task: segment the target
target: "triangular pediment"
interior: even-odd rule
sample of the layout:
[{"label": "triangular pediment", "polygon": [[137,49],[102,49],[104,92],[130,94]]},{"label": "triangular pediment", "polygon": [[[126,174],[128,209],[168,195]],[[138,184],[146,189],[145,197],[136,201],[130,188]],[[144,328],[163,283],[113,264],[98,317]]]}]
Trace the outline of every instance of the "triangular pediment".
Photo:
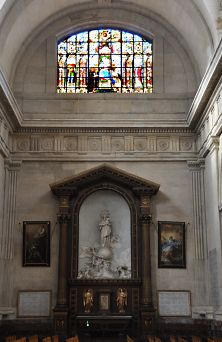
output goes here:
[{"label": "triangular pediment", "polygon": [[66,194],[70,194],[95,184],[106,182],[118,184],[127,188],[134,190],[136,189],[147,192],[151,195],[155,194],[158,190],[160,185],[158,184],[142,178],[120,169],[107,164],[103,164],[99,166],[88,170],[87,170],[76,175],[51,184],[50,185],[52,191],[57,195]]}]

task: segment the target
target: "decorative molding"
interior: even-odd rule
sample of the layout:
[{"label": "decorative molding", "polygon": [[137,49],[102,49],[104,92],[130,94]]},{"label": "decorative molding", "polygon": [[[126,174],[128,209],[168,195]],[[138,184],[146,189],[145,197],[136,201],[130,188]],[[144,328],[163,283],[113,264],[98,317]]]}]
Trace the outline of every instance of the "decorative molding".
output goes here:
[{"label": "decorative molding", "polygon": [[205,160],[200,158],[200,159],[195,160],[191,160],[187,162],[188,167],[190,171],[200,171],[200,170],[205,168]]},{"label": "decorative molding", "polygon": [[222,119],[222,82],[221,82],[209,104],[208,108],[203,119],[199,124],[197,131],[197,150],[200,156],[204,156],[212,150],[212,148],[216,147],[217,143],[215,139],[217,139],[221,133]]},{"label": "decorative molding", "polygon": [[34,156],[38,152],[44,155],[47,153],[59,157],[54,154],[58,152],[65,156],[86,156],[90,157],[94,156],[104,158],[109,155],[116,157],[120,154],[124,157],[127,156],[131,159],[138,156],[142,156],[147,158],[151,155],[170,154],[172,158],[174,154],[178,157],[178,155],[188,155],[193,158],[196,156],[195,145],[195,138],[193,134],[168,134],[168,133],[157,135],[159,134],[138,134],[130,132],[125,134],[118,131],[105,134],[103,132],[86,133],[82,134],[78,133],[66,134],[30,134],[18,133],[13,135],[12,140],[12,153],[16,156],[30,157],[30,154]]},{"label": "decorative molding", "polygon": [[110,5],[112,2],[112,0],[97,0],[97,3],[100,5]]},{"label": "decorative molding", "polygon": [[0,152],[4,157],[8,158],[10,153],[9,148],[9,128],[6,122],[0,112]]},{"label": "decorative molding", "polygon": [[195,127],[198,123],[205,113],[207,107],[211,97],[217,87],[221,77],[222,71],[222,39],[220,42],[216,50],[213,58],[202,80],[198,90],[192,103],[190,109],[188,113],[187,120],[190,128]]},{"label": "decorative molding", "polygon": [[5,162],[5,169],[9,171],[19,171],[21,167],[22,161],[20,160],[16,160],[6,159]]},{"label": "decorative molding", "polygon": [[[107,164],[103,164],[97,167],[92,168],[77,175],[69,178],[64,179],[56,183],[50,184],[51,189],[54,194],[62,199],[62,200],[67,199],[67,195],[71,197],[77,192],[80,185],[82,190],[84,184],[88,185],[93,179],[94,184],[98,180],[102,179],[106,179],[106,182],[114,182],[116,181],[123,186],[127,186],[129,187],[142,198],[153,195],[157,193],[160,185],[156,183],[148,181],[142,178],[129,173],[118,168],[116,168]],[[67,209],[67,204],[64,208]],[[151,202],[147,202],[148,204]]]},{"label": "decorative molding", "polygon": [[92,133],[96,134],[109,133],[128,134],[132,133],[137,134],[144,134],[148,133],[159,134],[157,133],[166,134],[189,134],[194,135],[194,132],[190,129],[186,127],[162,127],[164,128],[158,127],[132,127],[134,128],[126,127],[69,127],[65,128],[63,127],[22,127],[15,132],[16,135],[23,134],[32,134],[30,133],[37,134],[69,134],[88,133],[88,134]]},{"label": "decorative molding", "polygon": [[170,149],[170,138],[168,137],[157,137],[157,151],[161,151],[161,152],[165,151],[169,151]]},{"label": "decorative molding", "polygon": [[10,87],[4,76],[3,72],[0,67],[0,107],[2,110],[4,114],[5,119],[9,125],[12,130],[17,128],[21,125],[22,119],[22,114],[16,100]]},{"label": "decorative molding", "polygon": [[192,140],[191,142],[190,138],[186,137],[180,137],[179,142],[179,151],[191,151],[193,147]]},{"label": "decorative molding", "polygon": [[216,136],[211,136],[209,140],[208,141],[207,148],[211,154],[213,152],[216,150],[217,152],[219,149],[220,142],[220,138]]}]

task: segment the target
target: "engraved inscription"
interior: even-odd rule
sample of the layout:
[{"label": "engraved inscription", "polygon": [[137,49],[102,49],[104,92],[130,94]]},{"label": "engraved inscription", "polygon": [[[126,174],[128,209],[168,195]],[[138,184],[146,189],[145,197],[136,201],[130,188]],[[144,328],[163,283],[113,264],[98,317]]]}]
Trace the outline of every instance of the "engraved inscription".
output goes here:
[{"label": "engraved inscription", "polygon": [[159,291],[158,294],[158,303],[159,315],[162,316],[190,316],[190,292],[188,291]]}]

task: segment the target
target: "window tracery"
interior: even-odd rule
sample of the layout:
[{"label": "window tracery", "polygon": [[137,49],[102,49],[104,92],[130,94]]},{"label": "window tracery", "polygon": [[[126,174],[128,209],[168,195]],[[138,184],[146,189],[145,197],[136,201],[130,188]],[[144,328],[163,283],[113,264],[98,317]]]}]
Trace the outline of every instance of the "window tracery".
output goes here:
[{"label": "window tracery", "polygon": [[153,86],[152,77],[152,42],[147,40],[136,34],[118,29],[106,28],[101,28],[82,32],[69,36],[58,43],[58,74],[57,93],[94,93],[98,92],[131,93],[152,93]]}]

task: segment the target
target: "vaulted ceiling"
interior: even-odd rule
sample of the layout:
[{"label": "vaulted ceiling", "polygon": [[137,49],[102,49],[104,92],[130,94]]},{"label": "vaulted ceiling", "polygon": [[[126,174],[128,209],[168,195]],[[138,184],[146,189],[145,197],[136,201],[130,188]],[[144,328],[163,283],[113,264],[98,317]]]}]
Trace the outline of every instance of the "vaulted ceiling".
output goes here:
[{"label": "vaulted ceiling", "polygon": [[41,30],[46,29],[51,23],[76,11],[83,11],[86,9],[106,6],[108,1],[109,6],[116,8],[120,7],[130,11],[132,16],[136,11],[148,18],[154,19],[170,31],[175,33],[179,39],[181,39],[187,47],[187,53],[192,54],[195,63],[198,69],[200,78],[203,76],[217,46],[219,41],[220,9],[221,4],[219,0],[117,0],[62,0],[0,0],[0,66],[7,80],[11,80],[16,59],[27,44],[35,38]]}]

